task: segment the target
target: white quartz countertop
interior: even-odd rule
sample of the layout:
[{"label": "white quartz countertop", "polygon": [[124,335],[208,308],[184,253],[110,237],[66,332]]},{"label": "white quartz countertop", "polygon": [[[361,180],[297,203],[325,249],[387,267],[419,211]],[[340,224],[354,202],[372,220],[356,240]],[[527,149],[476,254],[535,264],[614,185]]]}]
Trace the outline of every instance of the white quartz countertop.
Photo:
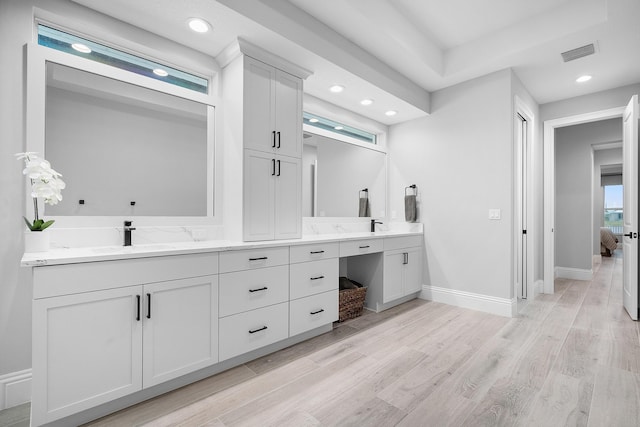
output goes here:
[{"label": "white quartz countertop", "polygon": [[29,267],[116,260],[164,256],[249,249],[310,244],[322,242],[335,242],[355,240],[422,235],[422,232],[410,231],[379,231],[377,232],[361,232],[306,235],[299,239],[253,242],[218,240],[144,244],[129,246],[106,246],[51,249],[47,252],[25,253],[21,261],[22,266]]}]

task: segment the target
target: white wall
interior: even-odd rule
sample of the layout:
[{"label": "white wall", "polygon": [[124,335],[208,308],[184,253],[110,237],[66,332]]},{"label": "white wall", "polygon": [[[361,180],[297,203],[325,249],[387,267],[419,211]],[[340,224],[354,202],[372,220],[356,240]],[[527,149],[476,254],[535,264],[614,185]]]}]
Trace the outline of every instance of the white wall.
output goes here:
[{"label": "white wall", "polygon": [[541,123],[547,120],[562,118],[603,110],[625,106],[629,103],[630,98],[635,94],[640,94],[640,83],[609,90],[559,101],[540,105],[540,111]]},{"label": "white wall", "polygon": [[[424,223],[426,252],[423,284],[501,298],[512,298],[512,219],[513,196],[512,95],[511,70],[505,70],[432,93],[432,114],[427,117],[392,126],[389,133],[390,205],[400,219],[404,214],[404,186],[417,183],[421,208],[418,221]],[[488,219],[488,209],[501,209],[502,219],[498,221]]]},{"label": "white wall", "polygon": [[592,145],[596,144],[622,140],[622,124],[620,118],[606,120],[565,127],[556,129],[555,141],[556,167],[555,263],[557,267],[591,270],[594,241],[593,197],[594,165]]},{"label": "white wall", "polygon": [[31,368],[31,303],[32,293],[28,270],[20,268],[20,261],[23,251],[24,208],[25,186],[21,173],[23,165],[15,159],[14,153],[24,151],[24,117],[25,63],[23,53],[23,45],[32,39],[32,3],[19,0],[0,1],[0,77],[0,150],[0,228],[3,232],[0,241],[0,349],[0,375]]}]

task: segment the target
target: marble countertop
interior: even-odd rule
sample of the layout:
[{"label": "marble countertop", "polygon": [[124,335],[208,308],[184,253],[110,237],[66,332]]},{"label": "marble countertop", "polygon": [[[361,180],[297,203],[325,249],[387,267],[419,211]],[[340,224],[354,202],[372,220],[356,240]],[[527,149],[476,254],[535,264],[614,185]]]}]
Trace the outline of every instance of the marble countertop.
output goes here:
[{"label": "marble countertop", "polygon": [[322,242],[336,242],[354,240],[421,235],[423,231],[378,231],[376,232],[354,232],[330,234],[322,234],[304,235],[299,239],[253,242],[221,240],[194,241],[144,244],[129,246],[107,246],[64,248],[54,248],[47,252],[25,253],[20,264],[25,267],[34,267],[41,266],[115,260],[164,256],[261,248],[310,244]]}]

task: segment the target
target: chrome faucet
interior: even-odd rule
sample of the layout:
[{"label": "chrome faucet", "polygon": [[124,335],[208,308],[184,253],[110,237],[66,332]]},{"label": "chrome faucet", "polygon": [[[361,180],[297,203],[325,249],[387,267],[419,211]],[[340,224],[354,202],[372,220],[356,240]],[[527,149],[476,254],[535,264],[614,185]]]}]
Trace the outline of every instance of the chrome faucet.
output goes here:
[{"label": "chrome faucet", "polygon": [[131,232],[137,228],[131,227],[132,223],[132,221],[126,221],[125,219],[124,224],[124,229],[123,227],[124,233],[124,246],[131,246],[131,236],[132,238]]},{"label": "chrome faucet", "polygon": [[375,232],[375,224],[383,224],[383,222],[379,221],[374,220],[376,219],[371,219],[371,228],[370,230],[372,233]]}]

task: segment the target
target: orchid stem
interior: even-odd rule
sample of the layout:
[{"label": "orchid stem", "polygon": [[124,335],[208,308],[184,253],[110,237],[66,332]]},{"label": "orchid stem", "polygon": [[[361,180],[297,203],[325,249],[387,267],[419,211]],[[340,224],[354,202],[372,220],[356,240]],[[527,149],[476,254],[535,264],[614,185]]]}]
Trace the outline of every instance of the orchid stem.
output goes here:
[{"label": "orchid stem", "polygon": [[[38,220],[39,219],[38,208],[37,198],[35,197],[33,197],[34,207],[34,222]],[[31,185],[33,185],[33,180],[31,180]]]}]

